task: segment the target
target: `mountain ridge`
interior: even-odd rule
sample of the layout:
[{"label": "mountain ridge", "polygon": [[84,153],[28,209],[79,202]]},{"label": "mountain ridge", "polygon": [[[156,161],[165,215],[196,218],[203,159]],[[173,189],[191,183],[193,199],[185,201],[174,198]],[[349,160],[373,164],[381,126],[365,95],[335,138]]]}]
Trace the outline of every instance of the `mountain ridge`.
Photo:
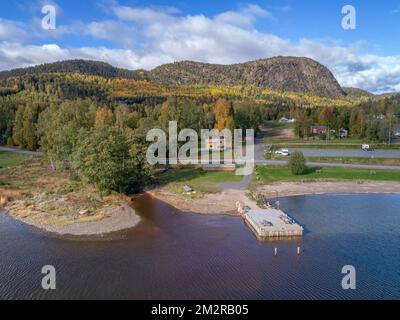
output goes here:
[{"label": "mountain ridge", "polygon": [[275,58],[261,59],[243,63],[227,65],[185,61],[162,65],[148,72],[148,76],[151,81],[167,84],[194,84],[253,85],[259,87],[264,87],[289,92],[304,93],[317,96],[336,97],[344,97],[346,94],[341,87],[329,69],[318,62],[309,58],[299,57],[273,57]]},{"label": "mountain ridge", "polygon": [[114,78],[118,77],[139,80],[146,80],[157,83],[171,85],[238,85],[262,87],[288,92],[300,93],[323,97],[336,98],[346,97],[347,93],[339,84],[329,69],[318,62],[309,58],[299,57],[272,57],[274,58],[263,59],[229,65],[205,63],[190,61],[182,61],[161,65],[149,71],[141,70],[129,70],[114,67],[110,64],[105,62],[78,59],[74,60],[66,60],[52,63],[0,72],[0,78],[6,78],[15,76],[32,75],[36,73],[76,73]]},{"label": "mountain ridge", "polygon": [[65,60],[23,68],[11,69],[13,70],[0,71],[0,78],[5,78],[18,76],[29,75],[42,72],[45,73],[78,73],[88,75],[111,77],[115,78],[118,77],[132,79],[141,79],[141,70],[129,70],[115,67],[108,63],[100,61],[77,59]]}]

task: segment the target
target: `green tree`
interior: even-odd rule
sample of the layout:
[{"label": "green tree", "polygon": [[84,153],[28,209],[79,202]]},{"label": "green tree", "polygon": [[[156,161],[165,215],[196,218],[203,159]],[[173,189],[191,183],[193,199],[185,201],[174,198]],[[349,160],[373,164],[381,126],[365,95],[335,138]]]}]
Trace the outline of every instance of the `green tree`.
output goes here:
[{"label": "green tree", "polygon": [[88,183],[95,185],[100,190],[105,191],[132,192],[133,188],[144,183],[149,172],[145,166],[145,154],[141,145],[130,144],[129,141],[118,128],[114,127],[105,126],[93,129],[89,134],[78,142],[73,152],[73,167],[81,178]]},{"label": "green tree", "polygon": [[304,156],[302,152],[298,151],[295,151],[290,157],[289,163],[289,167],[293,175],[300,175],[304,174],[307,168],[306,165],[306,161]]},{"label": "green tree", "polygon": [[306,113],[306,110],[299,110],[296,115],[296,120],[294,129],[296,136],[300,137],[301,138],[308,138],[310,133],[310,127],[311,125]]},{"label": "green tree", "polygon": [[40,114],[38,122],[38,132],[40,139],[41,148],[46,152],[51,162],[54,170],[58,167],[62,169],[70,169],[71,156],[74,148],[79,140],[80,140],[93,128],[96,114],[95,107],[90,100],[77,100],[75,101],[67,101],[59,105],[53,104]]},{"label": "green tree", "polygon": [[73,167],[83,180],[94,185],[101,190],[112,190],[121,191],[127,187],[130,173],[129,158],[129,147],[124,137],[119,130],[113,127],[97,127],[85,137],[79,141],[74,149],[72,158]]}]

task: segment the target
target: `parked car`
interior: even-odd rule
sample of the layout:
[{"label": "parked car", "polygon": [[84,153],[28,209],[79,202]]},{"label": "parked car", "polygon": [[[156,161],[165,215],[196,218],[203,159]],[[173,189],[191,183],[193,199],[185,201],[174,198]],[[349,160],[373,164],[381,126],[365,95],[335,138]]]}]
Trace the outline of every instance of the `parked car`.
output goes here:
[{"label": "parked car", "polygon": [[275,153],[276,155],[289,156],[290,154],[289,150],[285,149],[280,149],[279,151],[278,149]]},{"label": "parked car", "polygon": [[400,138],[400,131],[396,132],[395,135],[394,133],[395,137]]},{"label": "parked car", "polygon": [[373,149],[371,145],[367,144],[363,144],[362,146],[362,150],[365,151],[373,151]]}]

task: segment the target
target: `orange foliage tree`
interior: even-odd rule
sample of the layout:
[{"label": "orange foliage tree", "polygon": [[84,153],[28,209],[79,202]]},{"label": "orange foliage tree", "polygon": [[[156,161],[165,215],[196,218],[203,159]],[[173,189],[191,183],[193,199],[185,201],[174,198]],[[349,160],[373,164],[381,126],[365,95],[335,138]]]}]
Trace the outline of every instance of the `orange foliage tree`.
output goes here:
[{"label": "orange foliage tree", "polygon": [[214,108],[214,112],[216,121],[215,128],[220,131],[224,129],[233,129],[234,127],[233,110],[233,106],[224,99],[218,99]]}]

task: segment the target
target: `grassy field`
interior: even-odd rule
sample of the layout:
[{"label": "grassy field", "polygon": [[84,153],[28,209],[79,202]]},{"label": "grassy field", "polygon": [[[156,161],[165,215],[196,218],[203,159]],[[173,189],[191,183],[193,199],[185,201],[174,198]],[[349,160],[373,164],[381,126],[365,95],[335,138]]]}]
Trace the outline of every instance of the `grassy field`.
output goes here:
[{"label": "grassy field", "polygon": [[372,158],[352,157],[305,157],[308,162],[332,163],[354,164],[371,165],[379,165],[396,166],[400,166],[400,159],[396,158]]},{"label": "grassy field", "polygon": [[[111,195],[106,197],[102,197],[93,186],[86,185],[79,181],[75,181],[71,180],[69,174],[64,172],[54,172],[50,170],[49,164],[45,158],[22,155],[2,152],[0,155],[0,165],[3,167],[0,170],[0,207],[5,206],[9,207],[13,216],[20,218],[30,218],[44,224],[65,225],[77,222],[85,222],[101,220],[106,217],[106,209],[110,206],[118,204],[121,201],[119,195]],[[83,210],[89,210],[91,214],[83,216],[79,214]]]},{"label": "grassy field", "polygon": [[292,174],[289,168],[281,166],[277,167],[268,166],[264,167],[257,167],[255,174],[255,180],[260,183],[267,184],[282,181],[307,181],[330,180],[363,180],[386,181],[400,181],[400,171],[392,170],[369,170],[361,169],[339,168],[333,168],[329,167],[325,168],[311,167],[308,168],[305,174],[296,176]]},{"label": "grassy field", "polygon": [[197,168],[172,168],[156,177],[165,190],[174,193],[179,194],[183,194],[183,186],[187,185],[194,189],[196,193],[189,196],[196,197],[200,197],[207,193],[217,193],[221,191],[219,184],[226,182],[240,182],[243,178],[240,176],[236,176],[234,172],[206,172]]},{"label": "grassy field", "polygon": [[[306,157],[306,162],[329,163],[351,164],[370,165],[377,165],[396,166],[400,166],[400,158],[374,158],[352,157],[330,157],[312,156],[310,157]],[[268,155],[267,159],[272,160],[283,160],[288,161],[289,157],[272,154],[273,155]]]},{"label": "grassy field", "polygon": [[27,159],[31,158],[31,156],[21,154],[17,154],[8,152],[0,152],[0,170],[3,169],[14,167],[18,166],[24,163]]},{"label": "grassy field", "polygon": [[293,129],[295,128],[295,124],[291,123],[286,123],[274,122],[273,125],[273,129]]}]

